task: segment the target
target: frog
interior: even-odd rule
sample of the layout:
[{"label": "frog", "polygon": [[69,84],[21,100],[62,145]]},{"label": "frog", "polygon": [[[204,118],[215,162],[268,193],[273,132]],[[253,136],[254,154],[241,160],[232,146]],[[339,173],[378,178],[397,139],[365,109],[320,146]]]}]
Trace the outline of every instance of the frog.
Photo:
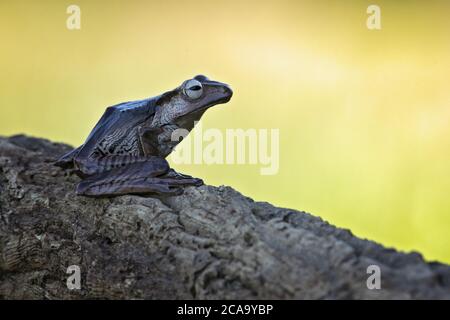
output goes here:
[{"label": "frog", "polygon": [[228,84],[212,80],[202,74],[189,79],[184,81],[176,88],[159,95],[145,99],[120,103],[107,108],[82,145],[61,156],[54,164],[65,170],[71,170],[82,179],[76,186],[76,195],[91,197],[112,197],[130,194],[137,195],[181,195],[187,186],[202,186],[204,180],[174,171],[166,159],[200,119],[206,110],[216,105],[227,103],[234,93]]}]

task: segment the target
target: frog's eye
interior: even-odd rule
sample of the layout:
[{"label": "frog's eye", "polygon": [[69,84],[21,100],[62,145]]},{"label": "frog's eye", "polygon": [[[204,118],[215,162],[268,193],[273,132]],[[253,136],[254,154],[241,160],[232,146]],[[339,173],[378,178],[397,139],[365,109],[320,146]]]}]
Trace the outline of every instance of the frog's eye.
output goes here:
[{"label": "frog's eye", "polygon": [[198,81],[194,79],[191,79],[186,82],[184,86],[184,93],[191,99],[197,99],[201,96],[203,91],[202,84]]}]

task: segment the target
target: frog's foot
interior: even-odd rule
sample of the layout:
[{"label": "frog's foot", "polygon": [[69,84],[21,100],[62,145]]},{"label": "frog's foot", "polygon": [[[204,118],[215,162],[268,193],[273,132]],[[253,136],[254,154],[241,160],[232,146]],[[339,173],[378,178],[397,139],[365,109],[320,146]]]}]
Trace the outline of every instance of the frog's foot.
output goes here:
[{"label": "frog's foot", "polygon": [[100,182],[87,183],[83,181],[77,186],[77,194],[80,195],[95,197],[110,196],[115,196],[131,194],[137,195],[152,194],[175,195],[180,195],[184,191],[178,186],[172,185],[163,179],[155,178],[142,178],[125,181],[103,184],[100,180]]},{"label": "frog's foot", "polygon": [[168,169],[170,170],[161,177],[167,178],[176,179],[178,180],[180,184],[185,184],[199,186],[204,184],[203,180],[199,178],[194,178],[191,176],[183,174],[177,172],[173,169]]},{"label": "frog's foot", "polygon": [[[153,193],[167,195],[180,195],[183,191],[182,187],[188,185],[197,185],[202,182],[201,180],[185,176],[177,176],[163,163],[159,163],[157,157],[154,161],[150,161],[131,164],[121,168],[112,169],[89,177],[79,183],[77,187],[77,194],[80,195],[97,197],[104,196],[115,196],[129,194],[146,194]],[[162,158],[161,161],[166,161]]]}]

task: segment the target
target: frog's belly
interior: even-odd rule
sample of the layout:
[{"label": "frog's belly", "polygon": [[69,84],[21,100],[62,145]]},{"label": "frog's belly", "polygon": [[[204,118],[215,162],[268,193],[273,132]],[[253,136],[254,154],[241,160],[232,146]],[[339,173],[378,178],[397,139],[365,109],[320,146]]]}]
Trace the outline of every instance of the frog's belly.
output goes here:
[{"label": "frog's belly", "polygon": [[137,156],[142,154],[141,148],[139,142],[137,128],[128,133],[125,133],[119,130],[107,136],[99,143],[98,148],[99,153],[103,155],[135,155]]}]

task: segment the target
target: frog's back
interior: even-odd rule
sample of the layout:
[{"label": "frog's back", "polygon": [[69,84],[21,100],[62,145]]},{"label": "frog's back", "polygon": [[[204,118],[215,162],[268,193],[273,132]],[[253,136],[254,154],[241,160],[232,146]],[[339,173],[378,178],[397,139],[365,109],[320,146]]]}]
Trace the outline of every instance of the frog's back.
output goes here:
[{"label": "frog's back", "polygon": [[74,158],[88,158],[95,155],[120,154],[135,154],[139,152],[137,130],[138,126],[153,118],[158,97],[122,103],[107,108],[102,116],[94,128],[89,135],[84,144],[61,157],[55,164],[64,167],[72,167]]}]

